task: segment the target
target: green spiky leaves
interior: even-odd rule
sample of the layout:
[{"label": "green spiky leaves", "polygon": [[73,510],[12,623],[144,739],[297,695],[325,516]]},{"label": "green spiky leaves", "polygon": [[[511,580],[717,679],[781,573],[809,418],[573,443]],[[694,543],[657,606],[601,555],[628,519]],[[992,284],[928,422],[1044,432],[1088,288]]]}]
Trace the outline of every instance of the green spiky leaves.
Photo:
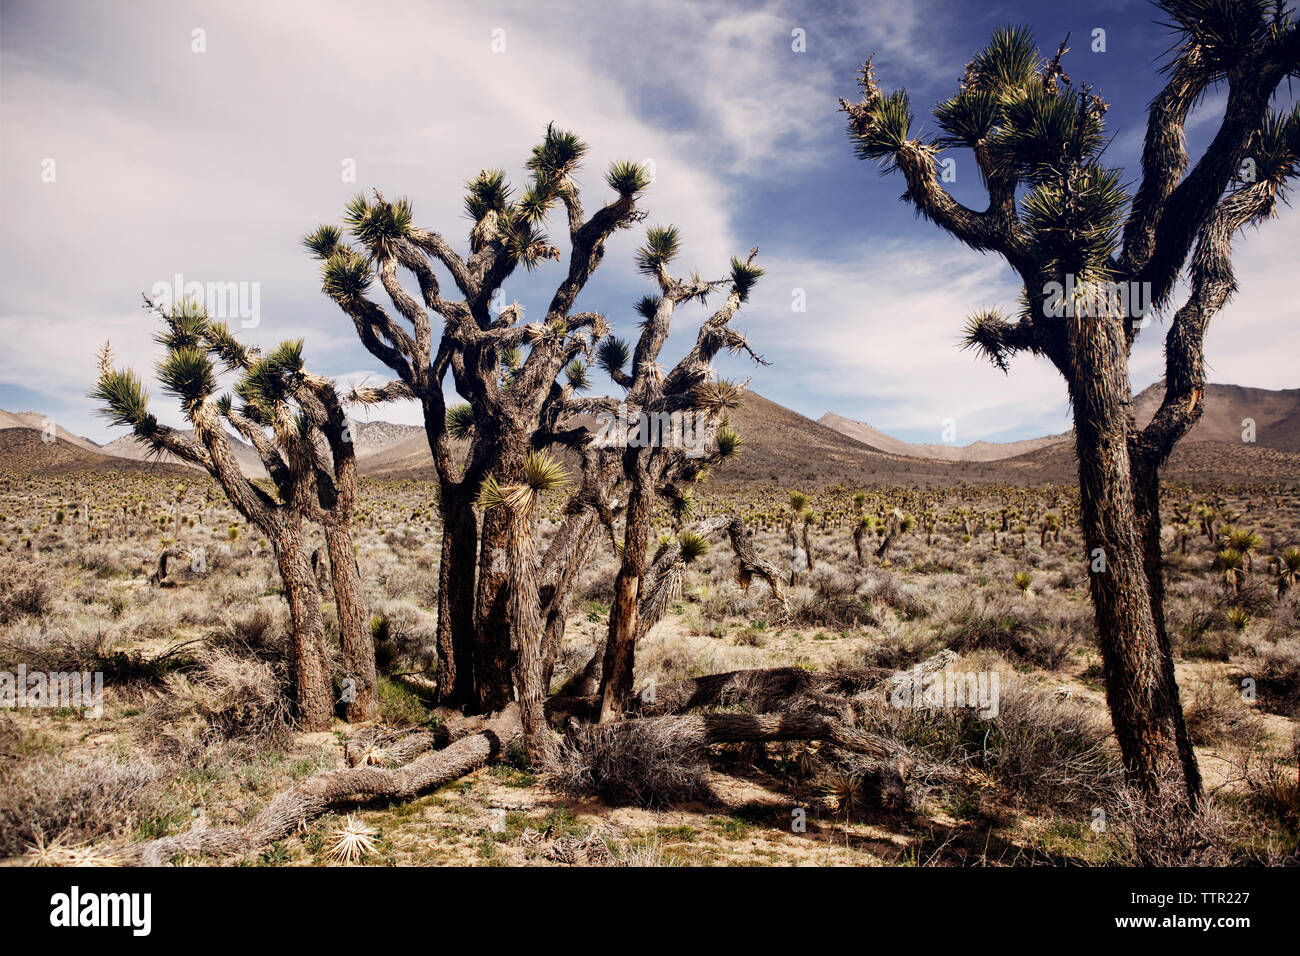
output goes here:
[{"label": "green spiky leaves", "polygon": [[696,408],[717,413],[733,410],[742,406],[744,397],[744,387],[730,380],[720,379],[716,381],[702,383],[692,391],[692,403]]},{"label": "green spiky leaves", "polygon": [[364,195],[358,194],[345,207],[344,220],[353,234],[374,257],[389,258],[395,256],[397,244],[408,235],[412,225],[411,209],[407,199],[401,198],[391,202],[380,200],[369,202]]},{"label": "green spiky leaves", "polygon": [[1116,248],[1128,197],[1121,184],[1119,171],[1090,165],[1077,174],[1066,189],[1060,182],[1044,182],[1028,193],[1022,201],[1026,223],[1034,237],[1039,252],[1055,269],[1076,274],[1079,278],[1095,277],[1102,272]]},{"label": "green spiky leaves", "polygon": [[1009,370],[1008,357],[1013,350],[1009,343],[1010,326],[1004,315],[996,309],[987,309],[976,313],[968,318],[962,337],[962,349],[977,351],[982,354],[997,368],[1005,373]]},{"label": "green spiky leaves", "polygon": [[717,457],[724,460],[737,457],[740,453],[740,449],[745,443],[743,437],[725,423],[719,430],[716,439]]},{"label": "green spiky leaves", "polygon": [[545,259],[559,259],[559,250],[550,244],[549,237],[543,232],[523,213],[513,206],[514,215],[505,217],[499,227],[502,241],[510,261],[524,266],[529,272]]},{"label": "green spiky leaves", "polygon": [[169,350],[185,348],[192,349],[201,349],[208,332],[208,320],[206,307],[196,299],[186,298],[175,304],[165,315],[165,330],[153,337],[155,341]]},{"label": "green spiky leaves", "polygon": [[997,144],[1017,166],[1026,180],[1036,184],[1058,176],[1074,166],[1089,164],[1098,155],[1104,143],[1103,110],[1097,98],[1082,91],[1076,94],[1053,92],[1034,85],[1005,107],[1005,123],[997,138]]},{"label": "green spiky leaves", "polygon": [[752,264],[752,262],[733,257],[731,261],[731,282],[742,303],[747,301],[752,288],[759,278],[764,274],[764,270]]},{"label": "green spiky leaves", "polygon": [[967,89],[935,106],[934,113],[939,125],[949,135],[939,138],[938,144],[944,146],[972,147],[985,140],[994,132],[1001,119],[1001,103],[997,95],[990,91]]},{"label": "green spiky leaves", "polygon": [[478,499],[479,506],[486,512],[502,507],[519,517],[527,517],[543,493],[563,489],[569,482],[569,477],[560,463],[546,451],[530,451],[525,458],[523,481],[517,484],[501,485],[495,475],[490,476],[483,482]]},{"label": "green spiky leaves", "polygon": [[[1275,4],[1270,0],[1157,0],[1157,5],[1171,19],[1164,25],[1184,35],[1185,49],[1194,48],[1200,59],[1216,76],[1236,62],[1251,49],[1267,39],[1274,24],[1273,15]],[[1287,17],[1281,17],[1278,25],[1285,27]]]},{"label": "green spiky leaves", "polygon": [[216,382],[212,362],[206,353],[196,348],[183,347],[173,349],[158,363],[157,373],[165,392],[179,399],[188,413],[216,391]]},{"label": "green spiky leaves", "polygon": [[247,367],[256,354],[256,350],[240,342],[231,331],[226,322],[209,322],[206,331],[206,339],[209,349],[223,361],[225,372]]},{"label": "green spiky leaves", "polygon": [[622,371],[631,358],[631,352],[627,343],[621,339],[611,336],[603,341],[597,350],[597,365],[608,374],[612,376]]},{"label": "green spiky leaves", "polygon": [[606,176],[606,180],[609,186],[622,197],[630,197],[643,190],[649,186],[651,179],[648,168],[643,164],[627,161],[618,161],[611,164]]},{"label": "green spiky leaves", "polygon": [[855,149],[860,158],[885,162],[892,167],[892,161],[909,140],[912,117],[909,97],[905,89],[884,95],[876,85],[868,64],[864,69],[864,90],[867,94],[861,103],[848,108],[850,116],[850,132],[856,141]]},{"label": "green spiky leaves", "polygon": [[704,537],[693,531],[687,530],[681,533],[678,540],[682,561],[687,564],[694,562],[708,552],[709,548],[708,542]]},{"label": "green spiky leaves", "polygon": [[640,298],[635,305],[634,309],[643,319],[643,324],[653,319],[657,312],[662,302],[662,296],[645,295]]},{"label": "green spiky leaves", "polygon": [[555,129],[553,125],[549,124],[543,141],[533,148],[531,156],[526,165],[534,173],[539,184],[543,185],[561,180],[572,174],[579,166],[582,158],[589,149],[573,131]]},{"label": "green spiky leaves", "polygon": [[335,252],[339,250],[342,242],[342,232],[336,225],[323,224],[303,238],[302,245],[309,250],[315,258],[323,260],[329,259]]},{"label": "green spiky leaves", "polygon": [[679,254],[681,246],[681,237],[678,229],[671,225],[666,227],[662,226],[654,226],[647,230],[646,242],[636,253],[637,270],[646,276],[657,277]]},{"label": "green spiky leaves", "polygon": [[1246,186],[1253,182],[1266,182],[1281,186],[1287,178],[1295,177],[1300,166],[1300,105],[1296,105],[1289,113],[1282,115],[1270,110],[1249,154],[1250,165],[1245,167],[1246,176],[1239,176]]},{"label": "green spiky leaves", "polygon": [[967,85],[967,89],[986,90],[998,94],[1004,94],[1030,86],[1038,77],[1043,64],[1031,31],[1026,26],[1009,26],[996,29],[989,44],[971,62]]},{"label": "green spiky leaves", "polygon": [[322,266],[323,291],[334,300],[341,303],[351,302],[364,295],[373,277],[372,269],[364,256],[346,249],[339,249]]},{"label": "green spiky leaves", "polygon": [[489,212],[503,213],[509,204],[510,189],[505,180],[505,172],[500,169],[483,170],[477,176],[466,183],[467,194],[465,202],[466,211],[473,221],[478,222]]},{"label": "green spiky leaves", "polygon": [[448,408],[446,412],[446,421],[448,433],[455,439],[466,439],[474,426],[474,416],[472,408],[468,403],[459,403]]},{"label": "green spiky leaves", "polygon": [[571,390],[576,393],[585,391],[591,388],[586,366],[578,359],[574,359],[565,369],[565,376]]},{"label": "green spiky leaves", "polygon": [[89,394],[101,403],[100,413],[108,418],[113,425],[136,427],[153,419],[148,409],[148,395],[139,376],[132,370],[110,370],[103,373]]}]

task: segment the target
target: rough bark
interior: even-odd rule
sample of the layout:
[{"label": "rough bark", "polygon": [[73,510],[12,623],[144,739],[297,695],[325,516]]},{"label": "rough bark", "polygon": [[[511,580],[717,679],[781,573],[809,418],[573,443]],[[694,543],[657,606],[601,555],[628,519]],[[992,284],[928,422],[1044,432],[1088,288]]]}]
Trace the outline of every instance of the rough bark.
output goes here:
[{"label": "rough bark", "polygon": [[441,705],[461,709],[475,709],[473,652],[475,631],[475,576],[478,547],[477,519],[471,505],[460,492],[444,493],[440,505],[443,528],[439,571],[438,614],[437,622],[438,700]]},{"label": "rough bark", "polygon": [[333,713],[332,694],[327,663],[319,592],[301,536],[301,531],[283,532],[273,543],[292,619],[293,673],[297,722],[301,730],[310,732],[328,730],[332,722]]},{"label": "rough bark", "polygon": [[1170,655],[1157,636],[1133,487],[1128,441],[1131,402],[1122,327],[1118,321],[1083,318],[1070,321],[1071,349],[1075,359],[1070,381],[1079,465],[1082,525],[1090,568],[1098,548],[1105,559],[1105,570],[1089,574],[1108,700],[1116,736],[1128,775],[1148,794],[1158,794],[1173,777],[1182,777],[1191,801],[1197,799],[1196,781],[1185,776],[1178,743],[1181,715]]},{"label": "rough bark", "polygon": [[339,623],[345,680],[350,680],[351,700],[345,700],[346,719],[350,722],[372,721],[378,716],[374,640],[366,616],[361,578],[350,530],[343,527],[327,527],[325,531],[335,600]]}]

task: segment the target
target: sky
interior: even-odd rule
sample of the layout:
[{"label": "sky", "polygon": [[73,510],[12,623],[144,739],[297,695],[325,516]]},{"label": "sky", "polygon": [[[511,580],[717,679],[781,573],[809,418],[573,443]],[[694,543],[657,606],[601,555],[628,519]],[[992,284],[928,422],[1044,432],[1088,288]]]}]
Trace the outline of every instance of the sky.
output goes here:
[{"label": "sky", "polygon": [[[237,283],[251,316],[239,335],[259,347],[303,337],[310,368],[345,381],[390,377],[360,344],[350,320],[320,291],[319,269],[299,242],[316,224],[339,221],[345,201],[360,190],[410,198],[416,222],[468,252],[463,183],[481,169],[500,167],[522,188],[524,160],[549,123],[578,132],[591,147],[578,181],[589,211],[610,197],[602,172],[616,158],[652,162],[655,180],[640,202],[651,224],[676,224],[685,238],[678,271],[723,277],[730,257],[757,247],[765,274],[735,322],[770,366],[728,356],[718,371],[813,419],[830,410],[912,441],[938,442],[946,419],[955,422],[957,442],[1020,439],[1069,429],[1064,383],[1045,360],[1018,356],[1007,376],[958,346],[964,318],[984,306],[1016,307],[1015,277],[1000,259],[966,249],[899,201],[904,183],[854,156],[837,97],[856,98],[855,71],[870,53],[883,86],[908,88],[921,133],[936,129],[929,109],[954,91],[965,65],[999,25],[1028,24],[1047,54],[1070,34],[1064,66],[1076,83],[1089,82],[1110,102],[1108,163],[1136,176],[1147,105],[1158,90],[1171,35],[1146,0],[956,4],[929,0],[707,3],[670,0],[618,2],[89,2],[0,0],[0,409],[38,411],[99,442],[118,436],[86,397],[106,338],[118,360],[153,378],[155,322],[140,308],[141,294],[184,282]],[[1300,310],[1292,290],[1300,214],[1285,206],[1277,217],[1235,244],[1240,292],[1213,322],[1207,341],[1209,380],[1268,388],[1300,386]],[[633,266],[642,228],[618,233],[576,310],[602,312],[625,339],[636,333],[635,300],[652,290]],[[508,280],[504,295],[538,318],[565,268],[553,261]],[[1161,378],[1163,328],[1156,324],[1137,342],[1131,363],[1134,392]],[[1215,89],[1187,125],[1194,158],[1216,129],[1225,96]],[[957,150],[955,198],[981,209],[985,202],[971,156]],[[679,310],[664,361],[685,351],[708,307]],[[179,411],[153,386],[153,410],[164,423],[180,424]],[[390,407],[374,417],[417,423],[416,409]],[[562,216],[552,216],[551,233],[567,256]],[[596,389],[618,391],[598,374]]]}]

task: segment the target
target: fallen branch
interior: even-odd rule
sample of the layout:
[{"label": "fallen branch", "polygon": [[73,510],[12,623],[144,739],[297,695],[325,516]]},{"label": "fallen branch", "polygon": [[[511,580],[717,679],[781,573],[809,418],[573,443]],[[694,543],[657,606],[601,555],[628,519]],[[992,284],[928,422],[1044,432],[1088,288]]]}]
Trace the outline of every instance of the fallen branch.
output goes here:
[{"label": "fallen branch", "polygon": [[365,766],[322,771],[276,796],[262,812],[244,828],[218,828],[192,831],[122,848],[115,855],[117,861],[127,865],[161,866],[184,854],[230,855],[247,852],[293,834],[313,818],[336,806],[380,798],[400,800],[417,796],[451,782],[483,766],[496,757],[522,731],[517,707],[512,704],[489,721],[481,732],[462,737],[443,750],[430,753],[405,766],[393,769]]}]

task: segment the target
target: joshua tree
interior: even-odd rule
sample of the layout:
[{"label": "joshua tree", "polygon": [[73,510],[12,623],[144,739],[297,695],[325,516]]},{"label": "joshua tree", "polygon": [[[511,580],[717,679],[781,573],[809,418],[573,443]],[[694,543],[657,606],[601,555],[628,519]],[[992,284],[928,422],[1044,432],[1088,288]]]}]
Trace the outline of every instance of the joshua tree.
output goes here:
[{"label": "joshua tree", "polygon": [[[678,586],[686,564],[697,555],[692,542],[705,540],[696,532],[660,549],[652,568],[647,562],[650,529],[656,500],[662,495],[675,503],[675,514],[689,514],[688,485],[703,477],[708,467],[737,454],[743,441],[726,423],[727,412],[740,404],[741,388],[727,381],[715,381],[709,364],[723,349],[754,354],[743,336],[728,326],[763,271],[753,264],[754,250],[745,261],[733,258],[729,278],[711,282],[673,277],[668,270],[681,245],[675,227],[649,229],[646,243],[638,252],[639,271],[655,280],[659,295],[643,297],[636,307],[643,319],[641,335],[629,358],[627,346],[612,338],[600,349],[599,363],[626,392],[625,400],[578,403],[599,411],[610,425],[599,444],[613,447],[628,489],[625,530],[603,661],[600,717],[603,722],[621,716],[632,690],[635,643],[666,608]],[[719,309],[700,327],[694,347],[666,374],[657,362],[677,307],[729,285],[727,296]],[[745,543],[743,533],[731,537],[739,553]],[[653,617],[642,618],[642,606],[653,608]],[[765,573],[771,585],[775,576]]]},{"label": "joshua tree", "polygon": [[910,515],[904,515],[898,508],[894,508],[884,521],[882,541],[874,553],[878,560],[884,560],[888,552],[900,535],[906,533],[913,526],[915,519]]},{"label": "joshua tree", "polygon": [[[228,420],[259,454],[268,472],[286,467],[279,448],[266,440],[263,424],[272,420],[276,405],[295,401],[304,419],[298,437],[310,468],[316,498],[309,501],[309,518],[323,529],[329,561],[329,577],[335,601],[344,666],[343,700],[348,721],[372,721],[378,714],[374,648],[352,534],[358,479],[355,449],[343,402],[333,382],[304,368],[301,342],[285,342],[270,358],[261,358],[256,350],[239,344],[222,324],[210,323],[208,338],[228,366],[244,374],[235,391],[245,403],[245,413],[228,415]],[[324,568],[317,567],[318,579]]]},{"label": "joshua tree", "polygon": [[[969,65],[955,95],[934,108],[942,136],[931,140],[913,138],[908,94],[882,92],[868,60],[861,74],[862,99],[842,105],[859,154],[904,174],[908,200],[920,213],[972,248],[1001,255],[1023,282],[1022,312],[1014,323],[995,310],[978,313],[969,322],[965,339],[1005,372],[1012,356],[1025,351],[1049,359],[1065,379],[1074,414],[1085,547],[1094,573],[1090,575],[1112,719],[1129,776],[1150,796],[1161,790],[1168,776],[1180,777],[1190,805],[1200,797],[1200,778],[1181,712],[1163,609],[1158,470],[1202,412],[1204,331],[1234,289],[1229,247],[1237,232],[1270,216],[1288,178],[1295,174],[1300,115],[1274,116],[1268,104],[1280,82],[1296,73],[1300,36],[1284,5],[1256,0],[1161,0],[1178,36],[1166,86],[1150,106],[1140,182],[1131,197],[1122,187],[1122,172],[1102,166],[1104,101],[1087,88],[1074,89],[1061,64],[1067,46],[1044,59],[1026,28],[1001,29]],[[1166,335],[1165,397],[1151,424],[1139,431],[1132,420],[1127,355],[1145,321],[1124,290],[1163,309],[1185,264],[1189,265],[1190,296],[1174,315]],[[936,155],[947,147],[970,147],[990,198],[987,210],[975,211],[955,201],[939,180]],[[1191,170],[1183,143],[1187,114],[1211,86],[1227,85],[1227,105],[1217,134]]]},{"label": "joshua tree", "polygon": [[863,514],[858,516],[852,532],[852,537],[858,564],[865,563],[863,540],[866,535],[873,533],[875,526],[875,519],[872,515]]},{"label": "joshua tree", "polygon": [[[489,475],[502,487],[524,485],[527,454],[556,446],[578,449],[590,438],[584,428],[560,429],[560,412],[578,384],[594,349],[609,331],[601,314],[573,312],[575,302],[602,258],[608,237],[644,218],[636,199],[649,182],[647,170],[633,163],[613,163],[605,179],[616,196],[588,218],[574,177],[587,148],[574,134],[550,128],[527,162],[532,179],[526,191],[515,200],[501,170],[482,171],[468,183],[469,255],[463,258],[441,235],[414,226],[408,202],[358,196],[346,207],[345,222],[360,248],[345,245],[341,229],[323,225],[304,240],[323,265],[324,290],[352,320],[366,348],[398,376],[382,388],[358,389],[357,398],[378,401],[407,396],[419,400],[439,482],[443,540],[439,578],[438,673],[440,701],[474,711],[498,711],[513,698],[509,580],[505,568],[513,517],[509,508],[488,509],[480,536],[474,506]],[[567,213],[569,264],[540,321],[522,323],[523,309],[517,303],[502,307],[502,285],[522,265],[526,270],[562,255],[540,228],[547,215],[559,203]],[[543,560],[540,591],[547,628],[563,627],[555,612],[566,600],[573,567],[581,562],[596,523],[588,497],[579,497]],[[449,379],[467,404],[450,415],[442,392]],[[400,319],[366,295],[376,276]],[[417,302],[398,281],[399,268],[412,274],[421,292]],[[458,434],[469,440],[463,470],[454,459],[452,441]],[[436,268],[445,270],[462,298],[445,298]],[[435,331],[431,315],[442,321]]]},{"label": "joshua tree", "polygon": [[1300,548],[1290,547],[1280,557],[1277,564],[1277,591],[1278,599],[1282,600],[1300,576]]},{"label": "joshua tree", "polygon": [[1247,529],[1233,528],[1227,531],[1227,547],[1239,553],[1244,561],[1244,570],[1247,575],[1251,572],[1253,563],[1253,555],[1264,543],[1264,539],[1256,533]]},{"label": "joshua tree", "polygon": [[[294,675],[298,721],[303,730],[328,730],[332,715],[332,700],[319,593],[304,540],[304,525],[313,506],[315,494],[313,468],[300,433],[303,426],[285,396],[266,392],[258,403],[236,412],[229,396],[218,396],[215,360],[233,344],[233,337],[222,327],[211,324],[202,306],[187,300],[166,311],[157,308],[166,329],[156,338],[167,350],[156,371],[166,393],[178,399],[187,420],[193,425],[197,441],[159,423],[148,410],[148,396],[138,375],[130,370],[115,370],[105,361],[91,395],[103,403],[102,411],[114,424],[131,426],[137,439],[160,454],[166,453],[204,468],[216,479],[235,508],[266,535],[275,554],[293,621]],[[266,465],[276,492],[274,497],[245,475],[236,460],[224,422],[251,439]],[[300,349],[287,342],[265,361],[274,368],[300,360]],[[247,374],[240,382],[241,391],[260,390]],[[261,430],[266,425],[274,431],[274,441]]]}]

